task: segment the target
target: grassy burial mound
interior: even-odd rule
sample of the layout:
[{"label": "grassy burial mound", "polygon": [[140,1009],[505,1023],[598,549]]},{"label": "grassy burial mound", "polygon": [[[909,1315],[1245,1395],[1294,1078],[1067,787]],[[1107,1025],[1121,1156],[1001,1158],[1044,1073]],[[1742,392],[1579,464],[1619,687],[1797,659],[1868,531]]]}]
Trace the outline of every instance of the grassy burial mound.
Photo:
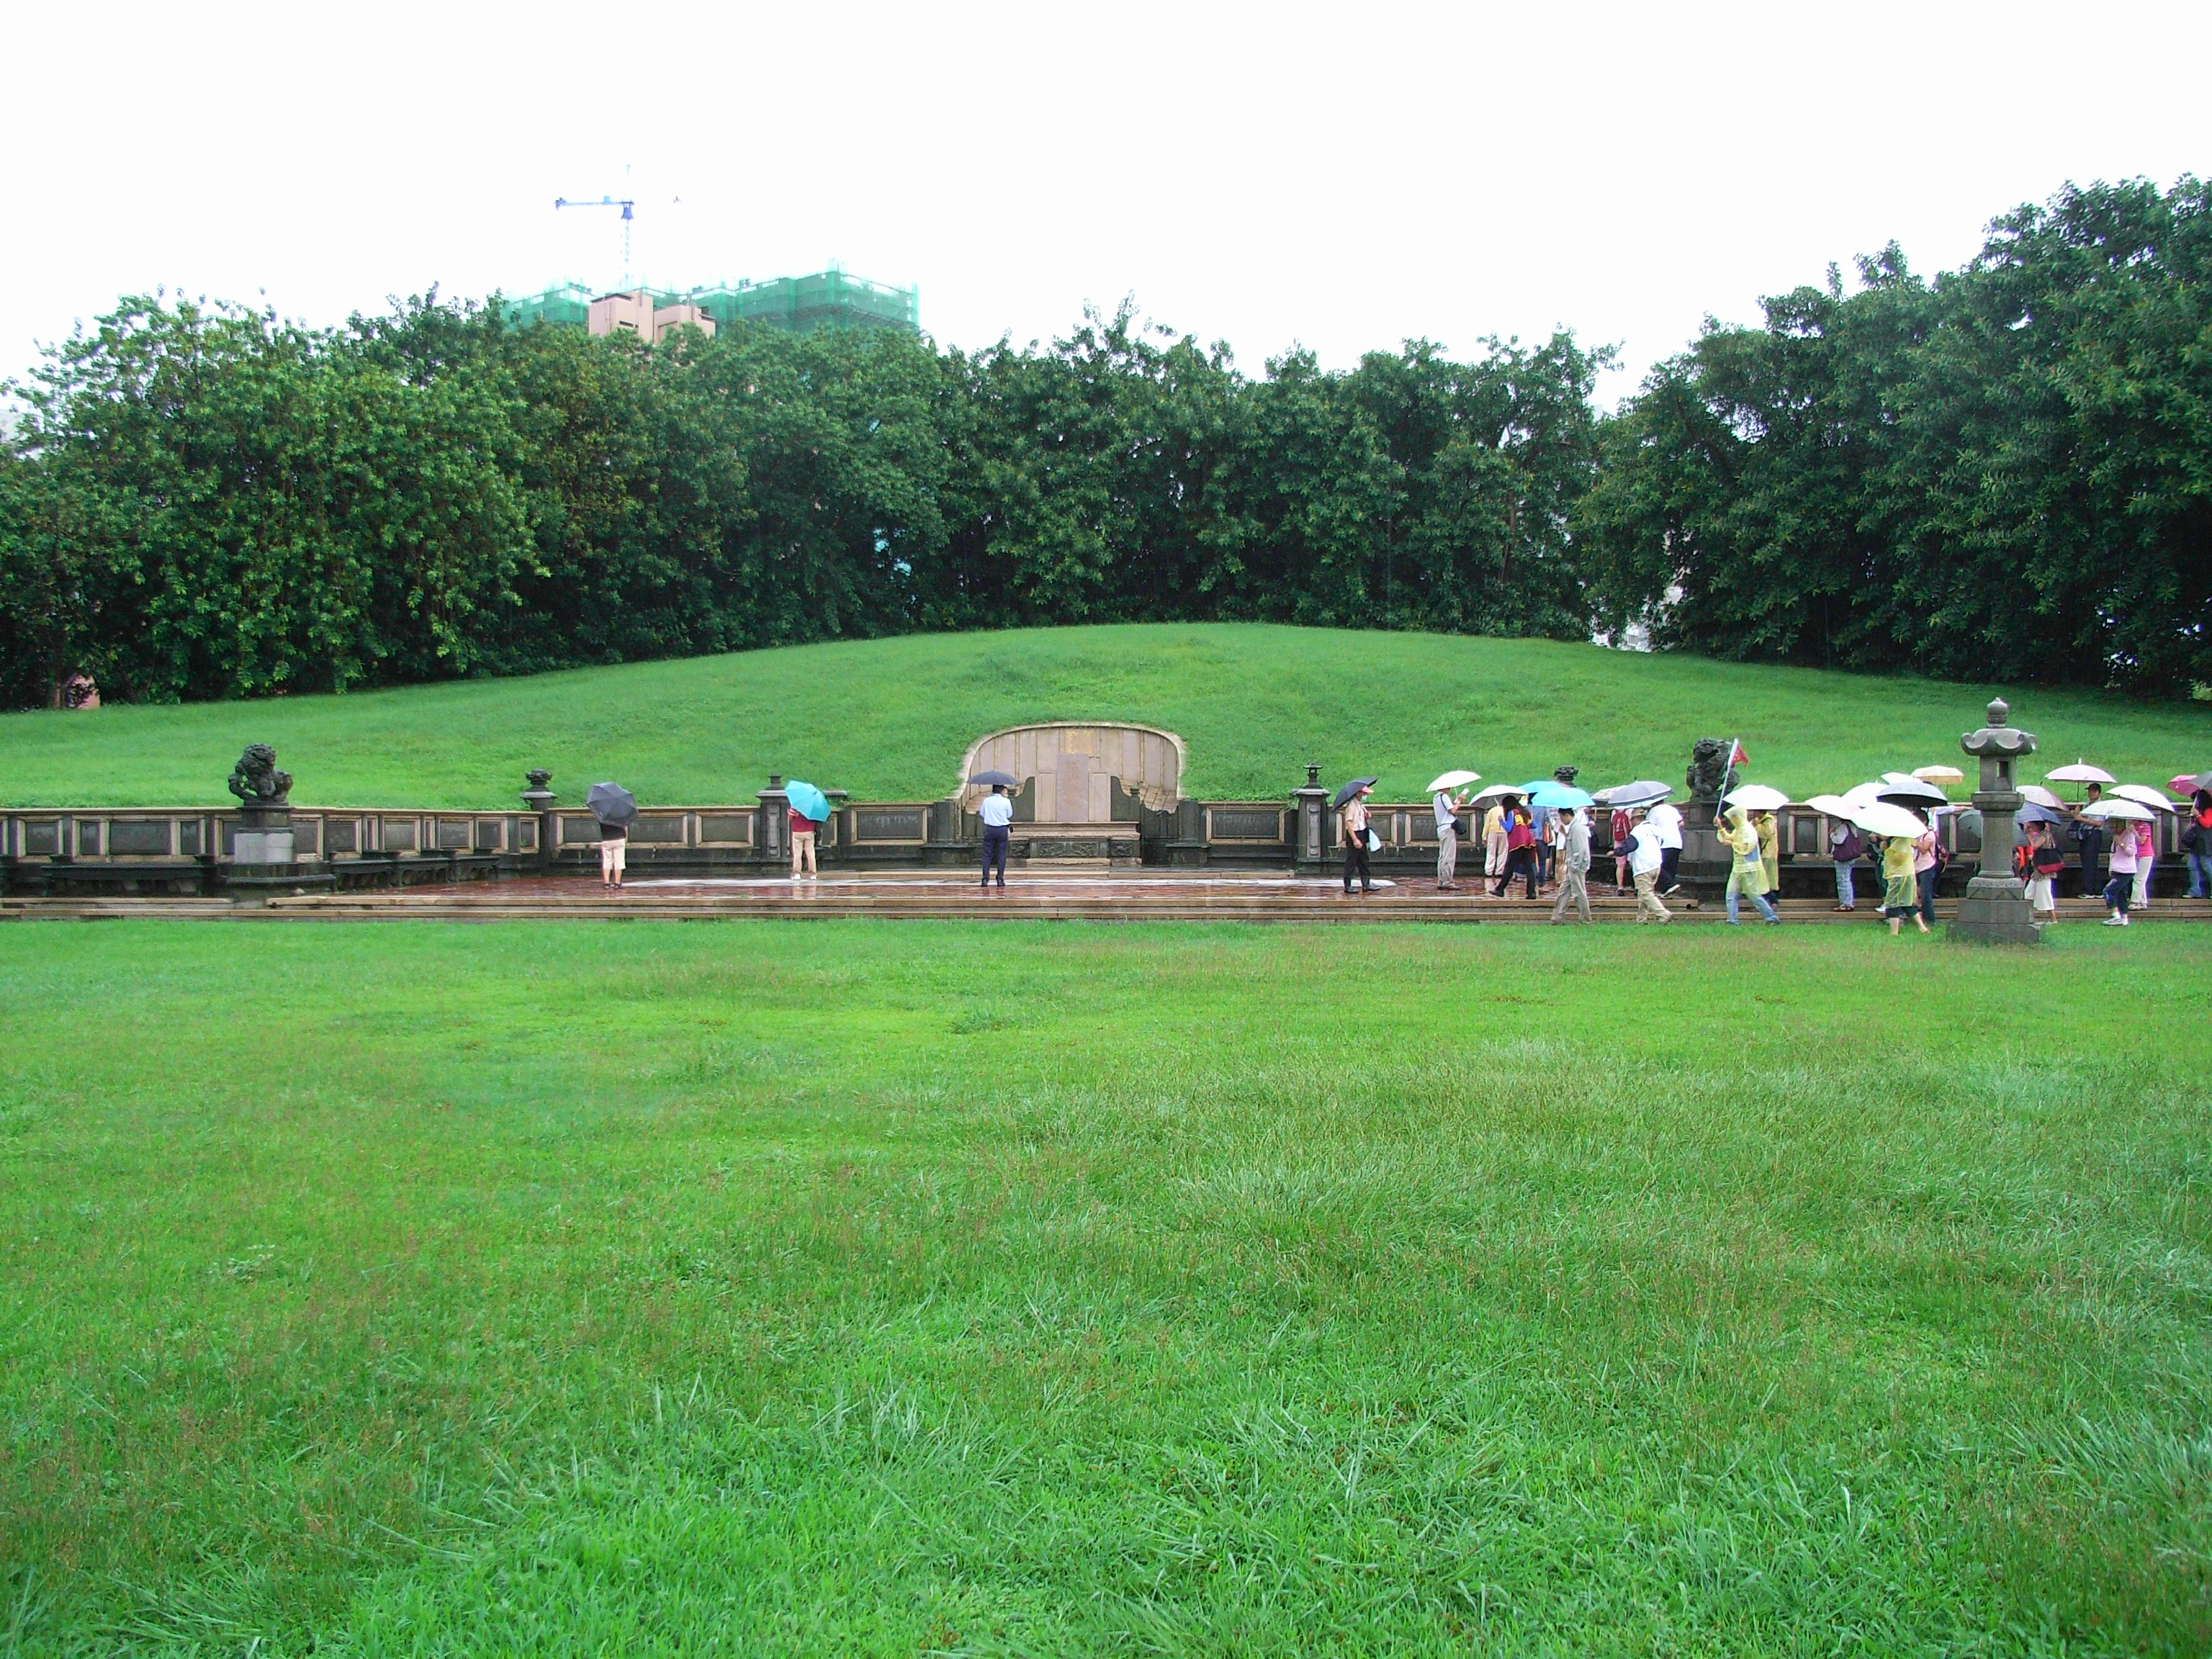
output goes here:
[{"label": "grassy burial mound", "polygon": [[315,1654],[1525,1653],[2203,1654],[2212,1644],[2209,1309],[2212,930],[2067,930],[2040,954],[1972,952],[1867,930],[1741,939],[1598,931],[1267,930],[825,924],[802,941],[772,926],[260,930],[129,924],[0,932],[0,1578],[6,1651]]},{"label": "grassy burial mound", "polygon": [[2051,765],[2085,754],[2122,777],[2150,782],[2212,765],[2212,704],[2138,705],[2115,696],[1888,678],[1621,653],[1560,642],[1229,624],[1162,624],[899,637],[335,696],[0,716],[0,805],[190,805],[214,801],[245,743],[274,743],[305,804],[490,808],[511,805],[528,768],[548,766],[567,800],[601,777],[619,779],[649,803],[744,800],[776,771],[879,799],[933,799],[951,787],[966,744],[985,731],[1046,718],[1134,720],[1177,731],[1189,744],[1188,793],[1215,798],[1279,798],[1316,761],[1329,781],[1375,770],[1386,796],[1410,797],[1441,769],[1470,764],[1494,780],[1519,781],[1571,762],[1591,785],[1638,776],[1678,779],[1695,737],[1742,737],[1753,758],[1746,775],[1806,795],[1895,769],[1959,760],[1958,736],[1978,725],[1990,695],[2015,695],[2017,720],[2040,735]]}]

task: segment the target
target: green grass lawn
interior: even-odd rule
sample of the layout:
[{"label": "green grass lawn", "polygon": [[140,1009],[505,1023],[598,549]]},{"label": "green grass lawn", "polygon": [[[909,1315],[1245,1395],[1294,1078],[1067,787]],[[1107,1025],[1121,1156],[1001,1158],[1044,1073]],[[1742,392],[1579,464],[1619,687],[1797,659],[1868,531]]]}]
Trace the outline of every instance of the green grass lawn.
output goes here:
[{"label": "green grass lawn", "polygon": [[[1645,775],[1678,781],[1697,736],[1742,737],[1753,758],[1747,775],[1806,796],[1896,769],[1960,761],[1959,735],[1980,725],[1986,699],[2017,685],[1966,686],[1610,652],[1583,644],[1190,623],[919,636],[326,697],[0,716],[0,805],[195,805],[225,799],[223,782],[246,743],[274,743],[304,805],[511,806],[530,767],[546,765],[569,801],[599,778],[617,778],[648,802],[698,804],[747,800],[773,771],[878,799],[933,799],[951,790],[967,744],[987,731],[1044,718],[1121,719],[1164,725],[1188,740],[1188,793],[1216,799],[1282,797],[1316,761],[1332,783],[1356,772],[1380,772],[1386,797],[1413,798],[1441,769],[1469,765],[1494,780],[1519,781],[1572,762],[1592,785]],[[2014,718],[2041,737],[2049,766],[2087,756],[2124,779],[2151,782],[2212,766],[2212,704],[2142,705],[2092,692],[2018,694]]]},{"label": "green grass lawn", "polygon": [[1024,1653],[2203,1654],[2212,1643],[2212,928],[2066,929],[2035,954],[1990,953],[1864,929],[1751,933],[895,924],[277,927],[124,923],[0,932],[0,1653],[185,1649],[229,1655]]}]

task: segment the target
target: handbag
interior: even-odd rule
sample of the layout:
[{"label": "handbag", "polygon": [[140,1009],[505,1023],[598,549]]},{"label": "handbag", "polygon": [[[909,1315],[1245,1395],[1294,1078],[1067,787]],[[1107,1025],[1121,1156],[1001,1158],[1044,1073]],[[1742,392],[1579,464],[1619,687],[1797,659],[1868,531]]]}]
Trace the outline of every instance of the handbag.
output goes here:
[{"label": "handbag", "polygon": [[1367,850],[1370,853],[1380,850],[1381,843],[1376,832],[1370,829],[1367,831],[1366,842]]}]

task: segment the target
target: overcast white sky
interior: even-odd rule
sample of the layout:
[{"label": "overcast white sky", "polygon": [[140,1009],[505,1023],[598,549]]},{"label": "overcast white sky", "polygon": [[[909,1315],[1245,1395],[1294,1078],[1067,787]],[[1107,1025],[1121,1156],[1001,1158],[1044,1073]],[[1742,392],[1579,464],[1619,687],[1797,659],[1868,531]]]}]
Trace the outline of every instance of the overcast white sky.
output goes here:
[{"label": "overcast white sky", "polygon": [[1993,214],[2074,180],[2207,171],[2212,4],[1374,4],[658,5],[35,7],[19,0],[6,9],[9,177],[0,273],[0,375],[123,294],[166,284],[326,323],[436,283],[447,293],[529,292],[564,276],[611,288],[622,274],[616,215],[553,210],[556,195],[635,194],[636,274],[666,286],[817,270],[835,258],[856,274],[920,287],[924,327],[959,346],[1048,337],[1129,293],[1156,319],[1231,346],[1251,372],[1297,340],[1334,366],[1418,334],[1470,354],[1486,333],[1540,336],[1559,323],[1625,352],[1611,396],[1694,334],[1703,314],[1754,320],[1757,301],[1895,238],[1923,270],[1960,263]]}]

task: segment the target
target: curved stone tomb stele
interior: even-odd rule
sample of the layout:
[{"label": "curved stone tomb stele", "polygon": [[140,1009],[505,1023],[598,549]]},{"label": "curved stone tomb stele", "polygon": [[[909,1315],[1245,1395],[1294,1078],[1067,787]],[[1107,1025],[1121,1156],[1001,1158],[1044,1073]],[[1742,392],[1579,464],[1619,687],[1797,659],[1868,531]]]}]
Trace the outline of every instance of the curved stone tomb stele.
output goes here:
[{"label": "curved stone tomb stele", "polygon": [[1173,732],[1128,722],[1043,722],[1009,728],[977,738],[964,757],[956,792],[964,809],[971,811],[986,791],[970,787],[965,781],[979,771],[1001,770],[1021,780],[1025,789],[1034,779],[1036,822],[1042,824],[1103,824],[1111,821],[1113,780],[1156,812],[1172,811],[1180,799],[1180,780],[1185,760],[1184,741]]}]

